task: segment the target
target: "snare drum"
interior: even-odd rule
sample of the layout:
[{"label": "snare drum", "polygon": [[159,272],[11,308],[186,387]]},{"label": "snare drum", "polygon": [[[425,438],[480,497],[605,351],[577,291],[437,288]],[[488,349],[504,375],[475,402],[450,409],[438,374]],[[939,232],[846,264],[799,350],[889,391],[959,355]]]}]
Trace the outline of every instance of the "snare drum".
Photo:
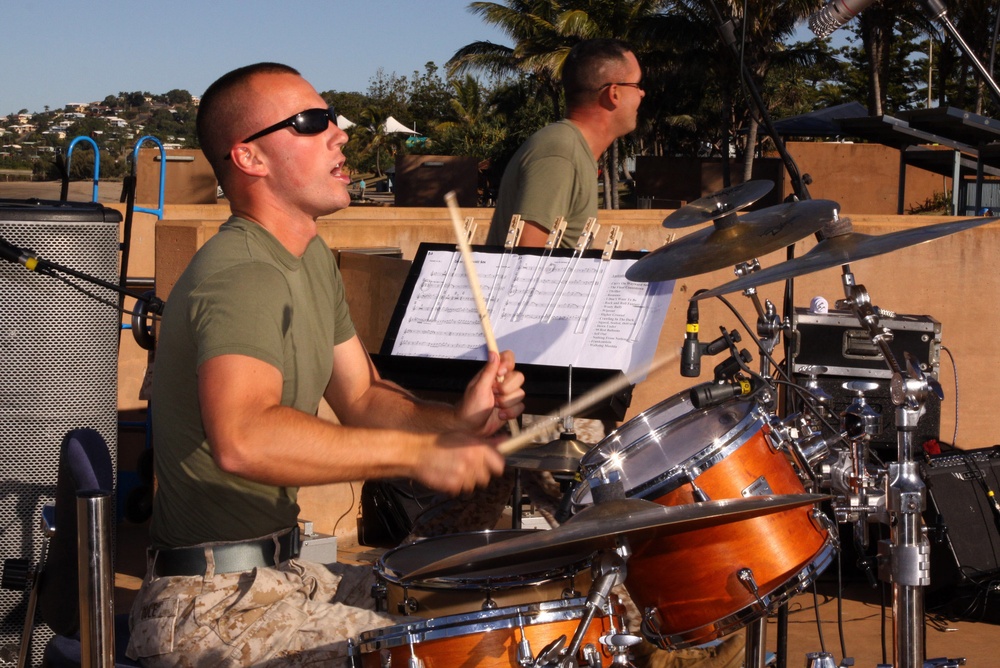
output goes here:
[{"label": "snare drum", "polygon": [[[537,657],[542,650],[563,636],[567,647],[574,637],[586,610],[586,598],[577,598],[560,601],[537,603],[436,618],[363,632],[352,649],[355,666],[362,668],[383,668],[418,665],[424,668],[453,668],[457,666],[476,666],[482,668],[515,668],[526,664],[521,659]],[[577,658],[581,666],[609,665],[613,655],[601,641],[601,637],[624,628],[618,614],[614,620],[602,612],[593,618],[586,630]]]},{"label": "snare drum", "polygon": [[[835,551],[831,524],[816,507],[806,506],[653,540],[633,541],[625,587],[643,615],[642,633],[651,642],[663,648],[678,648],[707,642],[731,632],[767,614],[770,608],[802,590],[831,562]],[[590,487],[619,478],[628,497],[643,498],[669,507],[709,500],[735,499],[760,495],[805,493],[804,487],[788,457],[771,438],[768,414],[756,401],[732,400],[714,407],[695,409],[686,391],[668,399],[632,419],[606,437],[580,461],[585,483],[573,494],[576,508],[591,503]]]},{"label": "snare drum", "polygon": [[502,569],[485,570],[461,575],[402,582],[404,576],[445,556],[496,543],[523,535],[533,530],[498,530],[461,533],[432,537],[388,551],[376,563],[375,572],[378,582],[375,588],[376,608],[394,614],[434,617],[508,606],[577,597],[589,589],[591,582],[589,561],[567,564],[565,559],[510,564]]}]

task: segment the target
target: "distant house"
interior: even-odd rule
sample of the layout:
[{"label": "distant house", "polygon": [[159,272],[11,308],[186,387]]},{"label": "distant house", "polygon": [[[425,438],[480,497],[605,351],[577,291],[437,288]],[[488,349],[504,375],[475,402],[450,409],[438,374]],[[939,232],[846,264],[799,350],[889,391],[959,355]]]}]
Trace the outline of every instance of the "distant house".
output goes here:
[{"label": "distant house", "polygon": [[82,114],[88,111],[89,103],[77,103],[67,103],[64,108],[64,109]]},{"label": "distant house", "polygon": [[18,123],[20,124],[11,125],[8,129],[15,133],[19,135],[24,135],[29,134],[33,132],[37,129],[37,126],[27,123]]}]

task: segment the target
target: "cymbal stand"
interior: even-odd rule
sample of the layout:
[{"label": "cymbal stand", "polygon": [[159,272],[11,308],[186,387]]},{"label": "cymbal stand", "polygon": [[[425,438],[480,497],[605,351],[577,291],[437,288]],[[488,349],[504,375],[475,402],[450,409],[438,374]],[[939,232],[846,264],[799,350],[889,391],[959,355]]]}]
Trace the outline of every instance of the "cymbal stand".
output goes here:
[{"label": "cymbal stand", "polygon": [[[589,626],[597,612],[608,607],[608,599],[614,586],[624,581],[626,571],[625,560],[630,552],[624,540],[619,547],[619,551],[605,550],[598,553],[592,564],[594,579],[585,604],[585,612],[569,645],[562,654],[564,661],[558,665],[576,665],[568,662],[573,661],[579,651]],[[627,665],[627,647],[616,647],[616,655],[613,665],[619,665],[622,661]]]},{"label": "cymbal stand", "polygon": [[[768,380],[772,377],[771,361],[771,354],[778,347],[782,333],[785,329],[785,324],[782,317],[778,314],[775,306],[769,299],[762,302],[756,288],[749,288],[742,293],[750,299],[757,314],[757,332],[759,348],[767,354],[760,355],[760,375]],[[760,269],[759,259],[753,259],[736,265],[734,273],[738,277],[742,277]]]},{"label": "cymbal stand", "polygon": [[[855,283],[853,274],[845,270],[843,276],[846,299],[842,303],[851,309],[882,354],[892,374],[891,397],[894,405],[898,439],[897,462],[890,462],[885,472],[883,496],[886,511],[875,515],[890,526],[890,540],[878,543],[879,578],[892,584],[893,600],[894,668],[922,668],[924,664],[924,587],[929,584],[930,546],[923,529],[922,514],[926,504],[926,488],[919,471],[915,449],[915,432],[926,401],[932,391],[941,398],[941,390],[936,381],[925,377],[911,356],[907,354],[907,370],[902,369],[889,347],[892,331],[879,325],[879,310],[872,305],[865,287]],[[862,484],[866,472],[860,469],[865,463],[855,456],[855,488]]]}]

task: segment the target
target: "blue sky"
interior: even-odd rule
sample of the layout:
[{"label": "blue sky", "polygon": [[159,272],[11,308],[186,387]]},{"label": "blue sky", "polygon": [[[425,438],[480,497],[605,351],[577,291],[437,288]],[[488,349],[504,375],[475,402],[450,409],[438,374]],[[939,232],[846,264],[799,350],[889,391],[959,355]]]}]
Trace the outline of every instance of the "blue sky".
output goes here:
[{"label": "blue sky", "polygon": [[[463,45],[480,40],[509,44],[505,36],[468,11],[469,0],[300,0],[292,4],[281,0],[52,0],[7,3],[2,12],[3,34],[0,40],[0,116],[25,108],[32,112],[62,108],[66,103],[98,101],[110,94],[140,90],[160,94],[176,88],[200,95],[215,78],[236,67],[259,61],[279,61],[298,68],[319,90],[364,91],[379,69],[408,78],[430,60],[441,66]],[[803,40],[810,35],[802,26]]]},{"label": "blue sky", "polygon": [[297,68],[320,90],[364,91],[379,68],[408,78],[430,60],[441,66],[463,45],[478,40],[508,43],[503,35],[468,11],[469,0],[302,0],[292,3],[279,0],[131,0],[54,0],[47,2],[8,2],[2,11],[3,35],[0,39],[0,116],[21,110],[43,111],[46,104],[55,110],[70,102],[102,100],[107,94],[140,90],[158,94],[177,88],[199,95],[218,76],[236,67],[259,61],[279,61]]}]

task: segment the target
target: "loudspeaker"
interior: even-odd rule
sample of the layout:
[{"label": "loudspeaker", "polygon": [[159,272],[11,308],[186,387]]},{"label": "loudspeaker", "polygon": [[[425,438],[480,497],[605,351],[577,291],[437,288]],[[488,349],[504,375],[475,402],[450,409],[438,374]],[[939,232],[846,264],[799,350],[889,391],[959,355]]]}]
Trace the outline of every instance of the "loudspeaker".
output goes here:
[{"label": "loudspeaker", "polygon": [[[102,434],[110,449],[113,463],[117,460],[117,357],[121,323],[116,292],[77,278],[60,279],[34,272],[18,264],[0,261],[0,402],[0,554],[5,559],[25,559],[37,567],[42,557],[41,508],[53,500],[61,439],[72,428],[90,427]],[[39,257],[115,285],[119,280],[119,213],[98,204],[0,200],[0,237],[16,247],[33,250]],[[0,666],[16,659],[26,612],[24,592],[0,590]],[[40,665],[45,643],[53,634],[47,626],[36,626],[30,657],[32,665]]]},{"label": "loudspeaker", "polygon": [[1000,445],[989,448],[966,451],[955,451],[929,458],[922,468],[928,492],[928,500],[925,518],[931,541],[932,566],[931,571],[931,589],[936,590],[965,584],[978,585],[1000,577],[1000,509],[991,493],[1000,491]]}]

